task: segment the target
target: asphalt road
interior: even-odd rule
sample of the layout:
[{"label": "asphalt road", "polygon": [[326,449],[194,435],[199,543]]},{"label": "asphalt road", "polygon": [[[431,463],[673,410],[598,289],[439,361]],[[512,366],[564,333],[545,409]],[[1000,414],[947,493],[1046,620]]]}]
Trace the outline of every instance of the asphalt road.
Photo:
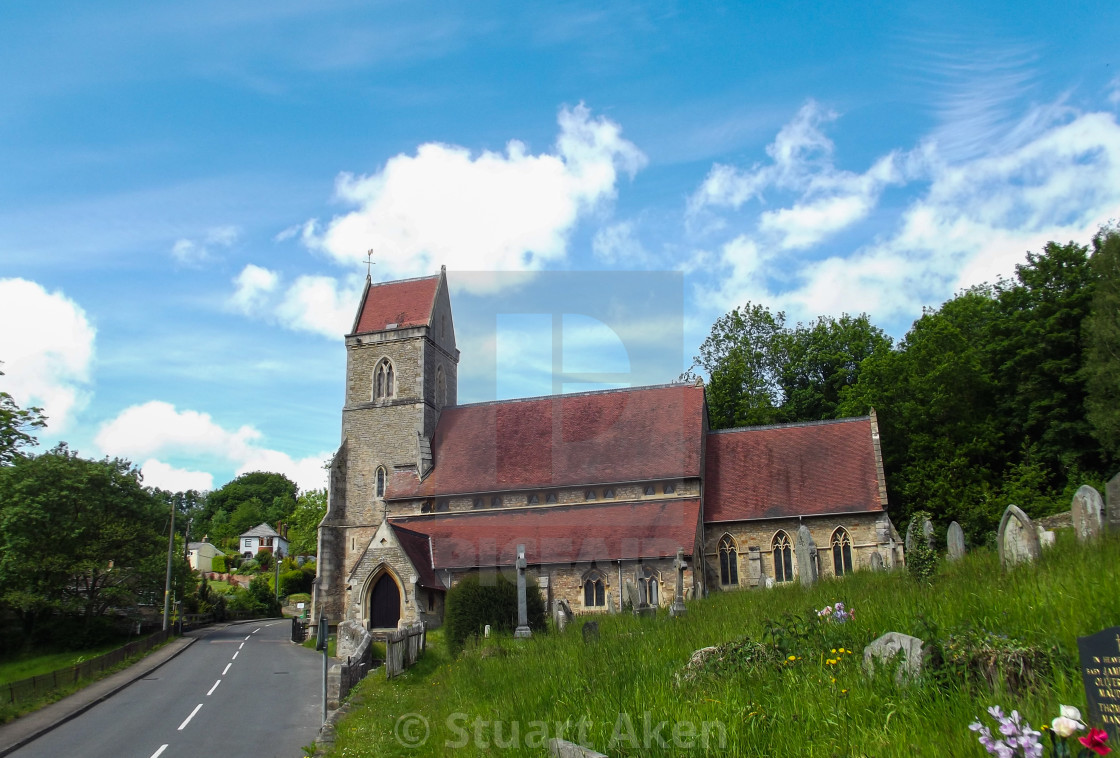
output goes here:
[{"label": "asphalt road", "polygon": [[291,644],[289,621],[267,621],[228,627],[199,640],[175,658],[102,703],[11,754],[19,758],[56,758],[64,755],[85,758],[170,758],[226,755],[250,758],[300,758],[303,746],[313,743],[321,722],[322,654]]}]

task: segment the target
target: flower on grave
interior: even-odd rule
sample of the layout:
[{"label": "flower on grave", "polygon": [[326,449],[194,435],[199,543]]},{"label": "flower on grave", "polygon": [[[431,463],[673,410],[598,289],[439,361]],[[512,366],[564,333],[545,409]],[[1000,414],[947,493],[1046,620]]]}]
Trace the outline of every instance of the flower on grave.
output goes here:
[{"label": "flower on grave", "polygon": [[1085,728],[1085,724],[1081,722],[1081,715],[1078,709],[1072,706],[1060,705],[1060,715],[1052,720],[1051,728],[1056,735],[1064,739]]},{"label": "flower on grave", "polygon": [[1086,748],[1101,756],[1106,755],[1111,752],[1111,748],[1107,747],[1105,743],[1108,739],[1108,735],[1103,729],[1091,728],[1087,736],[1079,738],[1079,742]]},{"label": "flower on grave", "polygon": [[824,621],[843,623],[851,619],[854,615],[854,611],[850,609],[846,609],[842,602],[838,602],[833,605],[828,605],[821,609],[816,611],[818,618]]},{"label": "flower on grave", "polygon": [[981,723],[979,719],[969,725],[970,730],[978,733],[978,740],[988,753],[1003,758],[1012,758],[1017,755],[1026,758],[1040,758],[1043,753],[1043,746],[1040,741],[1041,733],[1032,729],[1029,723],[1022,719],[1018,711],[1013,710],[1010,715],[1005,715],[999,706],[993,706],[988,709],[988,714],[997,721],[1000,738],[996,738],[989,727]]}]

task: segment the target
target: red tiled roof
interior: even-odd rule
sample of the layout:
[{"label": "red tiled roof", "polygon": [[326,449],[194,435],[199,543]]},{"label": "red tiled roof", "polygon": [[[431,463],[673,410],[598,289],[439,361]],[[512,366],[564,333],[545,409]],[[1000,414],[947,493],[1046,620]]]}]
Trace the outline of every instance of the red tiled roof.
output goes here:
[{"label": "red tiled roof", "polygon": [[432,554],[428,535],[416,532],[399,525],[392,525],[396,536],[408,558],[417,571],[421,586],[434,589],[447,589],[438,577],[432,565]]},{"label": "red tiled roof", "polygon": [[384,330],[391,323],[400,328],[427,325],[430,321],[435,297],[440,279],[439,275],[429,277],[373,284],[368,287],[354,329],[355,334]]},{"label": "red tiled roof", "polygon": [[676,554],[678,547],[691,556],[698,527],[699,499],[686,499],[500,510],[489,512],[467,512],[431,517],[410,517],[391,520],[391,525],[401,533],[402,527],[431,536],[436,569],[513,565],[518,544],[525,545],[527,562],[531,564],[568,563],[668,557]]},{"label": "red tiled roof", "polygon": [[688,385],[669,385],[543,397],[444,408],[432,439],[434,469],[422,483],[409,471],[393,471],[386,496],[392,499],[531,488],[638,481],[700,476],[704,388]]},{"label": "red tiled roof", "polygon": [[707,441],[704,492],[706,522],[872,511],[881,510],[871,423],[869,417],[839,421],[744,429],[709,433]]}]

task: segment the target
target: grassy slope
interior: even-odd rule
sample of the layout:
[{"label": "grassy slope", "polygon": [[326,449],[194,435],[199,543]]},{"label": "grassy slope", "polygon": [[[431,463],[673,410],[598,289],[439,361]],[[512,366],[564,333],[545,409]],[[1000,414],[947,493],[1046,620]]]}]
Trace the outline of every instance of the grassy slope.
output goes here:
[{"label": "grassy slope", "polygon": [[87,650],[37,654],[17,657],[0,662],[0,684],[21,680],[72,666],[122,647],[124,643],[115,642]]},{"label": "grassy slope", "polygon": [[[979,552],[954,565],[943,565],[932,585],[919,585],[904,574],[860,573],[807,590],[795,585],[766,592],[720,593],[690,604],[686,618],[637,619],[629,616],[601,617],[601,639],[585,645],[577,629],[524,641],[500,640],[450,661],[439,638],[416,667],[392,683],[374,673],[353,692],[357,706],[340,724],[332,756],[544,754],[535,720],[549,722],[548,736],[558,736],[556,723],[590,721],[585,744],[612,755],[876,756],[983,755],[967,725],[990,704],[1019,709],[1036,728],[1056,717],[1059,703],[1086,706],[1077,666],[1076,638],[1120,623],[1120,539],[1113,537],[1092,548],[1079,547],[1066,532],[1038,564],[1003,574],[993,552]],[[870,678],[861,674],[858,653],[831,667],[824,662],[831,650],[804,650],[797,662],[674,686],[674,675],[698,648],[743,637],[762,640],[765,620],[839,601],[857,609],[854,621],[839,627],[832,643],[856,649],[889,630],[920,635],[922,614],[944,632],[966,622],[1031,643],[1057,647],[1064,663],[1036,693],[1014,697],[1004,692],[970,691],[962,684],[939,686],[927,681],[899,689],[888,674]],[[719,721],[727,730],[726,747],[682,749],[672,746],[673,723]],[[409,713],[421,713],[431,724],[431,736],[420,750],[403,748],[393,734],[399,717]],[[644,713],[655,723],[669,721],[662,734],[670,747],[642,746]],[[449,748],[462,734],[452,727],[464,724],[471,733],[476,718],[489,722],[460,749]],[[496,749],[495,735],[508,741],[512,722],[519,722],[519,748]],[[630,715],[640,745],[630,745],[619,713]],[[612,742],[612,733],[621,726],[623,739]],[[492,722],[503,721],[500,735]]]}]

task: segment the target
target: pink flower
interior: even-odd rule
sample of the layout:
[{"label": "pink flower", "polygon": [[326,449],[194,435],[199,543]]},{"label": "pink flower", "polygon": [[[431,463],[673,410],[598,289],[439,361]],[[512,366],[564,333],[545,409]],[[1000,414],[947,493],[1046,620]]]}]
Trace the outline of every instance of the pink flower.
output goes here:
[{"label": "pink flower", "polygon": [[1085,747],[1102,756],[1111,752],[1111,749],[1105,745],[1109,735],[1103,730],[1095,728],[1091,728],[1087,736],[1079,738],[1079,742]]}]

